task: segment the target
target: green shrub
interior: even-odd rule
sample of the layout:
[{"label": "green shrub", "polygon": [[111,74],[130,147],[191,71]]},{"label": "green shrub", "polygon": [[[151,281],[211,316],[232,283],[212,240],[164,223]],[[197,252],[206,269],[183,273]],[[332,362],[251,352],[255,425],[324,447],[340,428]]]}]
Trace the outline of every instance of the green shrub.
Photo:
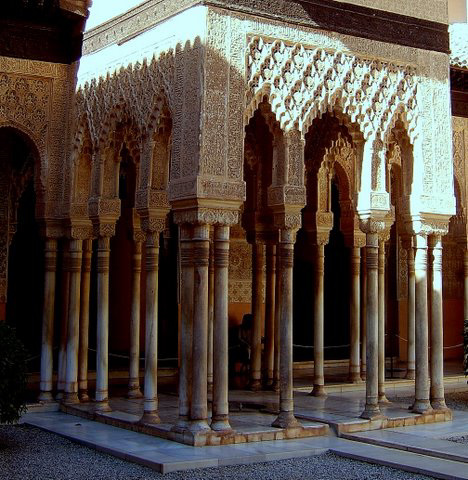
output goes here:
[{"label": "green shrub", "polygon": [[15,423],[26,409],[26,386],[27,374],[26,351],[23,345],[16,336],[14,330],[3,322],[0,322],[0,423]]}]

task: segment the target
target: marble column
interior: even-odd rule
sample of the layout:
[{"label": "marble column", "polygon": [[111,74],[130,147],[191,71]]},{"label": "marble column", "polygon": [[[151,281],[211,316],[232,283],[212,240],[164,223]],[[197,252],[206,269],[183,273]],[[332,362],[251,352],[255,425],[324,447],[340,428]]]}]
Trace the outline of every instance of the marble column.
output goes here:
[{"label": "marble column", "polygon": [[464,332],[468,332],[468,247],[467,249],[465,244],[464,247],[465,250],[464,253]]},{"label": "marble column", "polygon": [[411,237],[407,243],[408,282],[408,302],[407,325],[407,369],[406,378],[413,380],[415,379],[415,266],[414,251]]},{"label": "marble column", "polygon": [[350,353],[349,376],[350,382],[357,383],[361,381],[360,368],[360,264],[361,262],[360,247],[351,247],[351,281],[350,304]]},{"label": "marble column", "polygon": [[66,356],[68,332],[68,319],[69,297],[70,274],[69,269],[69,241],[64,239],[64,245],[62,253],[62,266],[61,289],[60,331],[57,376],[57,391],[56,400],[61,400],[63,397],[63,393],[65,388],[66,366]]},{"label": "marble column", "polygon": [[207,225],[198,225],[194,227],[193,238],[194,285],[193,326],[193,331],[192,358],[197,360],[192,362],[192,392],[190,417],[190,430],[195,431],[204,431],[209,429],[207,421],[208,412],[207,393],[207,356],[208,334],[208,291],[209,239],[210,227]]},{"label": "marble column", "polygon": [[90,401],[88,390],[88,358],[89,336],[89,319],[90,297],[91,270],[92,250],[92,240],[88,239],[83,241],[83,249],[81,279],[80,304],[80,320],[79,343],[79,349],[78,360],[79,364],[78,375],[78,388],[80,401],[85,402]]},{"label": "marble column", "polygon": [[378,261],[379,237],[377,233],[367,233],[366,238],[366,254],[367,276],[366,335],[366,355],[367,359],[366,364],[366,402],[364,410],[360,417],[367,419],[374,419],[382,417],[378,400],[378,315],[379,311],[378,304]]},{"label": "marble column", "polygon": [[293,384],[293,270],[294,246],[296,235],[296,231],[290,230],[281,230],[279,247],[280,267],[276,274],[280,276],[280,299],[281,306],[279,336],[280,336],[280,411],[278,416],[271,426],[282,428],[288,428],[295,427],[300,425],[294,415]]},{"label": "marble column", "polygon": [[52,392],[53,384],[53,350],[54,328],[55,296],[57,253],[57,239],[53,238],[46,238],[45,243],[45,266],[44,297],[42,327],[41,369],[40,382],[40,394],[38,398],[40,402],[48,402],[53,401]]},{"label": "marble column", "polygon": [[315,251],[315,258],[314,303],[314,386],[311,395],[319,397],[327,395],[324,388],[324,244],[318,244],[313,247]]},{"label": "marble column", "polygon": [[66,363],[66,380],[63,400],[67,403],[79,403],[78,392],[78,359],[79,341],[80,319],[80,301],[81,279],[82,255],[82,240],[70,239],[69,258],[70,285],[68,318],[68,333]]},{"label": "marble column", "polygon": [[215,288],[214,281],[215,283],[214,258],[214,247],[213,242],[210,242],[209,274],[208,281],[208,351],[207,377],[208,387],[208,392],[212,392],[213,384],[213,326],[214,316]]},{"label": "marble column", "polygon": [[194,284],[194,273],[192,251],[192,230],[190,226],[185,225],[181,225],[179,230],[180,240],[181,291],[180,296],[181,310],[180,355],[179,378],[179,415],[177,423],[172,430],[179,431],[183,431],[189,427],[191,399],[192,359],[193,325],[193,306]]},{"label": "marble column", "polygon": [[213,374],[213,413],[212,417],[211,428],[216,431],[227,431],[231,430],[229,419],[228,390],[228,307],[229,301],[228,294],[229,238],[230,230],[228,226],[216,226],[214,233],[214,321],[213,328],[214,338],[213,347],[214,363]]},{"label": "marble column", "polygon": [[158,366],[158,281],[159,259],[159,242],[160,232],[155,232],[151,231],[147,232],[146,245],[146,303],[145,326],[145,362],[144,385],[144,410],[140,422],[147,424],[155,424],[160,422],[158,410],[158,391],[157,386],[158,374],[157,370]]},{"label": "marble column", "polygon": [[140,380],[139,376],[140,372],[140,315],[141,304],[140,306],[141,293],[140,289],[141,283],[142,257],[142,239],[134,237],[133,242],[132,269],[132,299],[130,325],[130,354],[129,371],[128,398],[142,398],[143,396],[140,387]]},{"label": "marble column", "polygon": [[388,403],[385,392],[385,375],[386,371],[385,354],[385,313],[386,309],[385,300],[385,241],[381,239],[379,240],[378,263],[378,397],[380,403]]},{"label": "marble column", "polygon": [[416,362],[415,369],[415,401],[412,407],[413,413],[425,413],[430,411],[431,407],[429,399],[429,365],[428,342],[428,310],[427,287],[427,240],[424,234],[414,236],[415,244],[415,349]]},{"label": "marble column", "polygon": [[431,359],[430,357],[431,379],[430,398],[432,408],[436,410],[448,410],[445,402],[444,383],[444,359],[443,336],[443,314],[442,291],[442,240],[440,235],[431,235],[429,238],[429,245],[432,256],[432,285],[430,286],[431,302]]},{"label": "marble column", "polygon": [[252,260],[252,309],[253,317],[252,338],[251,353],[250,376],[250,390],[257,391],[261,389],[261,368],[262,346],[261,342],[263,322],[263,315],[262,313],[263,301],[264,271],[263,269],[264,245],[256,242],[252,246],[253,257]]},{"label": "marble column", "polygon": [[360,306],[361,324],[361,378],[365,380],[366,374],[366,369],[367,331],[367,270],[366,247],[362,248],[361,263],[361,302]]},{"label": "marble column", "polygon": [[108,350],[109,328],[109,276],[110,254],[110,237],[98,237],[97,260],[97,318],[96,377],[95,410],[101,412],[106,412],[110,411],[108,390]]},{"label": "marble column", "polygon": [[279,274],[280,264],[279,245],[276,245],[275,280],[275,298],[274,321],[274,329],[275,333],[274,338],[274,376],[272,390],[279,393],[280,387],[280,328],[281,306],[280,276]]},{"label": "marble column", "polygon": [[270,388],[272,387],[274,380],[274,366],[275,344],[275,296],[276,274],[276,245],[268,243],[266,251],[266,285],[265,289],[266,293],[265,304],[265,352],[264,356],[265,360],[265,366],[266,386]]}]

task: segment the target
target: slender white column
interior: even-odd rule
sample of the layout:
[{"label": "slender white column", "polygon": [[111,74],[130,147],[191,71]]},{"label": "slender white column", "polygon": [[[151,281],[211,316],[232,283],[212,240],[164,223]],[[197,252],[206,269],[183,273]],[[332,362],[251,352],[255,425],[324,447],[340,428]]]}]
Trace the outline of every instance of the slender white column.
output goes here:
[{"label": "slender white column", "polygon": [[377,233],[367,233],[366,238],[367,290],[367,324],[366,328],[367,336],[366,340],[367,344],[366,351],[367,358],[366,365],[366,405],[361,417],[367,419],[373,419],[382,417],[378,400],[378,294],[378,250],[379,238]]},{"label": "slender white column", "polygon": [[361,321],[361,378],[365,380],[366,374],[366,365],[367,361],[366,357],[367,345],[367,268],[366,247],[362,248],[361,263],[361,303],[360,307]]},{"label": "slender white column", "polygon": [[215,281],[214,262],[214,247],[213,242],[210,242],[209,274],[208,292],[208,361],[207,372],[208,392],[212,392],[213,384],[213,332],[214,310]]},{"label": "slender white column", "polygon": [[193,321],[194,268],[193,269],[192,246],[192,228],[186,225],[182,225],[179,230],[180,236],[181,293],[180,295],[181,309],[180,355],[179,378],[179,416],[178,421],[173,430],[178,431],[182,431],[188,428],[190,415],[191,397],[192,361]]},{"label": "slender white column", "polygon": [[275,295],[276,273],[276,245],[268,244],[266,251],[266,288],[265,311],[265,359],[266,383],[267,387],[272,387],[274,380],[274,366],[275,344]]},{"label": "slender white column", "polygon": [[213,352],[214,356],[213,385],[213,412],[211,428],[216,431],[227,431],[231,430],[229,419],[228,392],[228,288],[229,244],[229,235],[230,231],[228,226],[216,226],[214,233],[214,296],[215,300],[214,311],[214,335]]},{"label": "slender white column", "polygon": [[82,240],[74,239],[70,241],[69,261],[70,281],[69,307],[68,314],[68,333],[66,363],[66,379],[64,396],[63,400],[67,403],[78,403],[78,363],[80,308],[81,272],[82,254]]},{"label": "slender white column", "polygon": [[427,241],[425,235],[421,234],[415,236],[415,322],[415,336],[416,340],[415,347],[416,360],[415,373],[415,401],[412,407],[412,411],[416,413],[425,413],[431,410],[429,398],[429,382],[428,347],[428,313],[427,290]]},{"label": "slender white column", "polygon": [[378,265],[378,395],[380,403],[388,403],[385,393],[385,373],[386,369],[385,360],[385,243],[383,240],[379,240]]},{"label": "slender white column", "polygon": [[40,387],[40,394],[38,398],[40,402],[48,402],[53,401],[52,392],[53,384],[53,348],[54,326],[55,298],[56,275],[57,253],[57,239],[53,238],[46,238],[45,245],[45,267],[44,298],[42,328],[41,368]]},{"label": "slender white column", "polygon": [[62,257],[61,299],[60,324],[60,335],[58,359],[57,384],[57,391],[56,400],[61,400],[63,397],[63,393],[65,388],[66,366],[66,356],[68,332],[68,319],[69,297],[70,274],[69,269],[69,241],[65,239]]},{"label": "slender white column", "polygon": [[140,302],[141,294],[140,290],[141,280],[142,246],[142,240],[134,238],[133,243],[132,270],[132,300],[130,326],[130,358],[129,371],[128,398],[142,398],[143,396],[140,387],[140,380],[139,376],[140,372],[140,309],[141,307]]},{"label": "slender white column", "polygon": [[273,427],[288,428],[299,426],[299,424],[294,415],[293,384],[293,271],[294,245],[296,236],[296,232],[292,230],[280,230],[281,237],[279,246],[280,266],[278,273],[280,277],[281,312],[279,333],[280,337],[280,413],[272,425]]},{"label": "slender white column", "polygon": [[415,266],[414,251],[411,237],[408,242],[407,249],[408,275],[408,299],[407,332],[407,371],[406,378],[414,380],[415,378]]},{"label": "slender white column", "polygon": [[350,353],[349,376],[350,381],[354,383],[361,382],[360,367],[360,283],[360,267],[361,259],[359,247],[351,247],[351,281],[350,304]]},{"label": "slender white column", "polygon": [[432,263],[432,283],[430,292],[431,294],[431,386],[430,395],[432,408],[439,410],[448,410],[445,402],[444,383],[444,370],[443,365],[444,361],[443,338],[443,315],[442,292],[442,240],[440,235],[432,235],[429,239],[430,250],[433,256]]},{"label": "slender white column", "polygon": [[464,257],[464,331],[465,333],[468,329],[468,249],[464,245],[465,250]]},{"label": "slender white column", "polygon": [[83,246],[82,269],[81,275],[80,310],[79,354],[78,357],[79,366],[78,375],[78,382],[79,398],[81,402],[88,402],[90,399],[88,393],[88,358],[89,336],[90,281],[91,273],[92,245],[92,240],[83,240]]},{"label": "slender white column", "polygon": [[146,242],[146,304],[145,327],[145,365],[144,388],[144,411],[140,422],[154,424],[160,422],[158,411],[157,376],[158,360],[158,278],[159,256],[159,240],[160,232],[148,232]]},{"label": "slender white column", "polygon": [[194,360],[192,364],[192,384],[191,415],[190,430],[195,431],[201,431],[209,429],[207,421],[208,412],[207,397],[207,351],[208,329],[208,275],[209,253],[209,232],[210,230],[208,225],[198,225],[194,227],[193,238],[194,288],[193,334],[192,354]]},{"label": "slender white column", "polygon": [[275,332],[274,341],[274,378],[272,387],[272,391],[279,392],[280,388],[280,328],[281,306],[280,276],[280,264],[279,245],[276,245],[276,262],[275,285],[275,298],[274,321],[274,328]]},{"label": "slender white column", "polygon": [[99,237],[98,241],[97,260],[97,331],[96,380],[95,407],[96,411],[104,412],[110,411],[108,391],[108,350],[109,328],[109,276],[110,254],[110,237]]},{"label": "slender white column", "polygon": [[314,386],[311,395],[316,396],[326,396],[324,385],[324,244],[314,245],[315,253],[315,270],[314,293]]},{"label": "slender white column", "polygon": [[261,389],[261,365],[262,345],[261,341],[263,322],[262,308],[263,304],[263,297],[262,299],[264,280],[263,260],[264,254],[264,245],[256,242],[252,246],[253,257],[252,264],[252,306],[253,320],[251,354],[250,390],[257,391]]}]

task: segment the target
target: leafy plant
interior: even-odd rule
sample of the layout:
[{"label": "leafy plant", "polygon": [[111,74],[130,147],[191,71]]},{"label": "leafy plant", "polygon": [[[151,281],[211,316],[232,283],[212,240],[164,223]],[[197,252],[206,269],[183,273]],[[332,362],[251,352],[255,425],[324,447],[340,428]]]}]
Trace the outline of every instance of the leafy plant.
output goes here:
[{"label": "leafy plant", "polygon": [[15,423],[26,409],[26,388],[27,374],[26,351],[23,345],[16,336],[14,329],[10,327],[4,322],[0,322],[0,423]]}]

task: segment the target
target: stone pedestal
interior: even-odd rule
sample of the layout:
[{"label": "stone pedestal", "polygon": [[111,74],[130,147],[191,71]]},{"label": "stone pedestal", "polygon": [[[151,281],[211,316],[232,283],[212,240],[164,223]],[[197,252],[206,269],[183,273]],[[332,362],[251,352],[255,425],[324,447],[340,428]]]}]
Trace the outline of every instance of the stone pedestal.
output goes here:
[{"label": "stone pedestal", "polygon": [[45,245],[45,270],[44,293],[44,299],[42,325],[41,367],[40,386],[40,394],[38,398],[40,402],[48,402],[53,401],[52,393],[53,385],[53,351],[54,329],[55,295],[57,254],[57,240],[54,238],[46,238]]}]

